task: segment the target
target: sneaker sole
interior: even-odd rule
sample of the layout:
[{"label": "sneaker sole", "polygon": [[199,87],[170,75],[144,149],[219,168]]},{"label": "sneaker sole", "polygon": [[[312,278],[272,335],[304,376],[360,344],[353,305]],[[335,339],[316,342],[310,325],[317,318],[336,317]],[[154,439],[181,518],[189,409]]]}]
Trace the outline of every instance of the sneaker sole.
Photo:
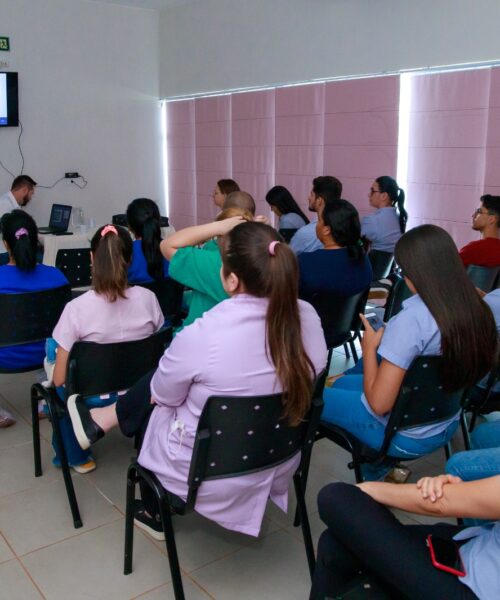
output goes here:
[{"label": "sneaker sole", "polygon": [[74,432],[80,446],[84,451],[90,447],[90,441],[86,435],[83,426],[79,413],[76,406],[76,395],[72,395],[68,400],[67,406],[71,421]]},{"label": "sneaker sole", "polygon": [[159,532],[150,527],[144,523],[134,518],[134,524],[145,532],[151,537],[157,541],[165,541],[165,535],[163,531]]}]

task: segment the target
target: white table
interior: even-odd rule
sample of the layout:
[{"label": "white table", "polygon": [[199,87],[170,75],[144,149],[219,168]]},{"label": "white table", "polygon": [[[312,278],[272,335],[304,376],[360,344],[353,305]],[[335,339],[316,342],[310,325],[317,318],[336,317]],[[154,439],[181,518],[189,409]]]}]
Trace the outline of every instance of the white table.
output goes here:
[{"label": "white table", "polygon": [[[98,228],[94,228],[83,233],[75,232],[71,235],[38,234],[40,241],[44,247],[43,262],[46,265],[55,266],[57,252],[62,249],[72,249],[89,248],[91,240]],[[162,238],[165,238],[175,232],[174,228],[170,226],[161,229]]]}]

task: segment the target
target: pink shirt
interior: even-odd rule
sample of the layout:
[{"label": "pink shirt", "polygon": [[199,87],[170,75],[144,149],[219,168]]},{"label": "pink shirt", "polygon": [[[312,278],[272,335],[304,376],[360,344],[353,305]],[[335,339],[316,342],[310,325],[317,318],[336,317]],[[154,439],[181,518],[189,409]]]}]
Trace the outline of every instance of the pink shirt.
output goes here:
[{"label": "pink shirt", "polygon": [[[203,406],[210,395],[261,395],[282,391],[273,365],[265,354],[265,317],[269,300],[241,294],[220,303],[178,334],[162,358],[151,383],[151,392],[158,405],[152,413],[139,458],[139,463],[154,472],[167,489],[185,499],[187,495],[187,481],[195,434]],[[262,472],[228,479],[207,481],[202,484],[197,497],[196,511],[226,528],[257,536],[259,532],[269,496],[282,510],[287,511],[288,486],[301,458],[297,455],[285,463]],[[318,373],[325,367],[327,352],[320,320],[312,306],[299,300],[304,346]],[[184,422],[184,435],[178,430],[170,432],[175,419]]]},{"label": "pink shirt", "polygon": [[159,330],[164,322],[164,317],[154,293],[142,287],[136,286],[127,289],[126,293],[127,299],[119,298],[114,302],[108,302],[105,296],[97,294],[91,290],[69,302],[66,306],[53,332],[53,337],[60,346],[69,352],[76,341],[87,341],[109,343],[142,339]]}]

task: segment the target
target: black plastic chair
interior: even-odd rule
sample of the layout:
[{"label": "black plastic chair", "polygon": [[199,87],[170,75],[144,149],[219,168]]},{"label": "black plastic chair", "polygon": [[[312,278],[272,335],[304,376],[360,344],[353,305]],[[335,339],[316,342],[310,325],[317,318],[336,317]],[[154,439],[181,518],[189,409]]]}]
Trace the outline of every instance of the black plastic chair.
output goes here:
[{"label": "black plastic chair", "polygon": [[[126,212],[121,214],[116,214],[112,216],[112,224],[121,226],[128,227]],[[161,215],[160,220],[160,226],[161,228],[165,227],[169,227],[169,218]]]},{"label": "black plastic chair", "polygon": [[[156,367],[166,347],[172,339],[172,329],[167,327],[145,339],[118,343],[102,344],[91,342],[76,342],[69,353],[66,379],[66,397],[77,394],[85,398],[128,389],[142,377]],[[59,418],[67,414],[66,402],[62,401],[54,388],[46,388],[39,384],[34,384],[31,389],[31,400],[32,412],[36,411],[40,399],[46,399],[49,412],[49,416],[60,454],[62,471],[75,529],[81,527],[82,523],[59,424]],[[35,474],[36,478],[42,475],[39,426],[38,419],[33,419],[33,437]]]},{"label": "black plastic chair", "polygon": [[411,297],[412,293],[408,287],[403,277],[398,274],[393,274],[391,277],[393,284],[388,297],[384,313],[384,322],[386,323],[396,314],[402,309],[402,305],[405,300]]},{"label": "black plastic chair", "polygon": [[347,296],[334,292],[319,292],[314,294],[310,301],[320,317],[328,352],[327,371],[329,370],[333,349],[343,344],[348,357],[347,343],[349,344],[354,360],[359,361],[354,342],[360,331],[361,323],[359,313],[364,314],[369,288],[351,296]]},{"label": "black plastic chair", "polygon": [[80,248],[78,249],[62,249],[57,252],[55,266],[62,271],[68,280],[72,288],[77,287],[90,286],[92,277],[91,274],[91,267],[90,248]]},{"label": "black plastic chair", "polygon": [[385,278],[390,274],[393,263],[393,253],[379,250],[371,250],[368,254],[369,259],[372,267],[373,275],[373,281],[376,281],[380,279]]},{"label": "black plastic chair", "polygon": [[468,275],[475,287],[476,287],[487,293],[495,289],[500,286],[500,265],[495,267],[487,267],[475,265],[469,265],[467,268]]},{"label": "black plastic chair", "polygon": [[[14,346],[44,341],[51,335],[67,302],[71,300],[71,290],[69,284],[60,287],[38,292],[7,294],[0,294],[0,347]],[[40,363],[16,369],[0,369],[0,373],[21,373],[43,368],[43,361]],[[36,420],[38,420],[38,410],[36,412]]]},{"label": "black plastic chair", "polygon": [[[396,433],[415,427],[439,423],[448,419],[460,411],[463,389],[453,393],[446,393],[441,382],[441,356],[420,356],[413,361],[406,373],[395,404],[386,427],[383,443],[379,450],[372,449],[365,445],[352,434],[338,426],[322,421],[318,430],[318,439],[325,437],[332,441],[351,453],[352,459],[348,466],[355,471],[356,483],[363,481],[361,466],[364,462],[380,466],[387,462],[400,462],[406,459],[399,457],[392,457],[388,453],[391,442]],[[449,445],[444,450],[449,458]]]},{"label": "black plastic chair", "polygon": [[283,238],[286,243],[289,244],[293,236],[298,230],[299,229],[286,228],[284,229],[280,229],[279,232],[280,234]]},{"label": "black plastic chair", "polygon": [[153,292],[157,298],[165,318],[169,320],[172,325],[176,325],[180,323],[182,316],[182,305],[184,286],[172,278],[164,278],[166,279],[151,282],[137,283],[136,285],[146,288]]},{"label": "black plastic chair", "polygon": [[234,477],[265,470],[283,463],[302,450],[301,462],[293,478],[311,577],[315,564],[314,551],[306,508],[302,478],[303,466],[309,462],[310,454],[323,407],[322,394],[326,372],[316,381],[310,412],[300,425],[291,428],[282,418],[283,408],[281,394],[249,397],[210,396],[203,409],[196,434],[188,481],[188,495],[186,501],[164,489],[155,475],[134,461],[128,469],[124,566],[124,575],[132,573],[134,501],[136,484],[144,481],[153,491],[157,500],[163,527],[176,600],[184,600],[184,593],[176,546],[171,513],[183,515],[194,510],[198,491],[203,481]]}]

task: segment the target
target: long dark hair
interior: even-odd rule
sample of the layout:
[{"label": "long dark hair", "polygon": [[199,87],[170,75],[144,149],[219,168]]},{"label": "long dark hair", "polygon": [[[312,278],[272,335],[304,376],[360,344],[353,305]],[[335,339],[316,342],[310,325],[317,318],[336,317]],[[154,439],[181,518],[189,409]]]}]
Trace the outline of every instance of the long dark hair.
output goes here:
[{"label": "long dark hair", "polygon": [[139,198],[132,201],[127,208],[127,220],[129,227],[136,238],[141,238],[141,245],[142,251],[146,260],[148,274],[155,280],[159,280],[163,279],[163,258],[160,249],[161,236],[160,221],[160,213],[157,205],[154,201],[147,198]]},{"label": "long dark hair", "polygon": [[271,188],[267,193],[265,198],[268,204],[277,208],[282,215],[292,213],[299,215],[303,219],[306,224],[309,223],[309,220],[295,200],[289,190],[283,186],[278,185]]},{"label": "long dark hair", "polygon": [[423,225],[410,230],[404,234],[397,243],[395,249],[395,259],[405,275],[409,278],[436,321],[441,334],[441,349],[443,360],[443,383],[446,390],[451,392],[475,384],[493,367],[496,352],[497,336],[494,318],[488,306],[482,301],[466,273],[452,238],[446,231],[436,225]]},{"label": "long dark hair", "polygon": [[91,249],[93,257],[92,268],[92,282],[94,290],[98,294],[104,295],[109,302],[114,302],[119,298],[126,298],[126,290],[128,286],[127,272],[132,256],[132,240],[128,231],[123,227],[112,225],[104,225],[97,230],[91,241]]},{"label": "long dark hair", "polygon": [[389,176],[381,176],[375,180],[379,186],[380,192],[388,194],[392,206],[398,208],[400,229],[401,233],[405,233],[408,218],[408,214],[404,207],[405,197],[404,190],[399,187],[395,179]]},{"label": "long dark hair", "polygon": [[330,199],[325,202],[324,209],[322,215],[322,219],[325,225],[330,227],[332,237],[338,245],[347,249],[350,259],[354,261],[360,261],[364,259],[366,252],[366,243],[361,236],[361,228],[359,214],[356,208],[349,201],[342,199]]},{"label": "long dark hair", "polygon": [[11,212],[4,214],[1,219],[1,229],[4,241],[7,243],[10,253],[15,262],[16,266],[21,270],[27,272],[33,271],[36,266],[36,258],[38,235],[37,227],[35,222],[31,216],[22,210],[16,209]]},{"label": "long dark hair", "polygon": [[[248,293],[255,296],[269,298],[266,319],[266,337],[270,358],[276,369],[277,375],[284,391],[284,415],[292,425],[298,424],[307,412],[310,404],[314,367],[304,348],[301,332],[301,323],[298,302],[298,264],[295,255],[283,241],[280,235],[271,227],[262,223],[252,222],[238,225],[222,239],[221,248],[224,274],[228,276],[232,271],[243,282]],[[269,248],[272,241],[281,242],[276,244],[271,255]]]}]

